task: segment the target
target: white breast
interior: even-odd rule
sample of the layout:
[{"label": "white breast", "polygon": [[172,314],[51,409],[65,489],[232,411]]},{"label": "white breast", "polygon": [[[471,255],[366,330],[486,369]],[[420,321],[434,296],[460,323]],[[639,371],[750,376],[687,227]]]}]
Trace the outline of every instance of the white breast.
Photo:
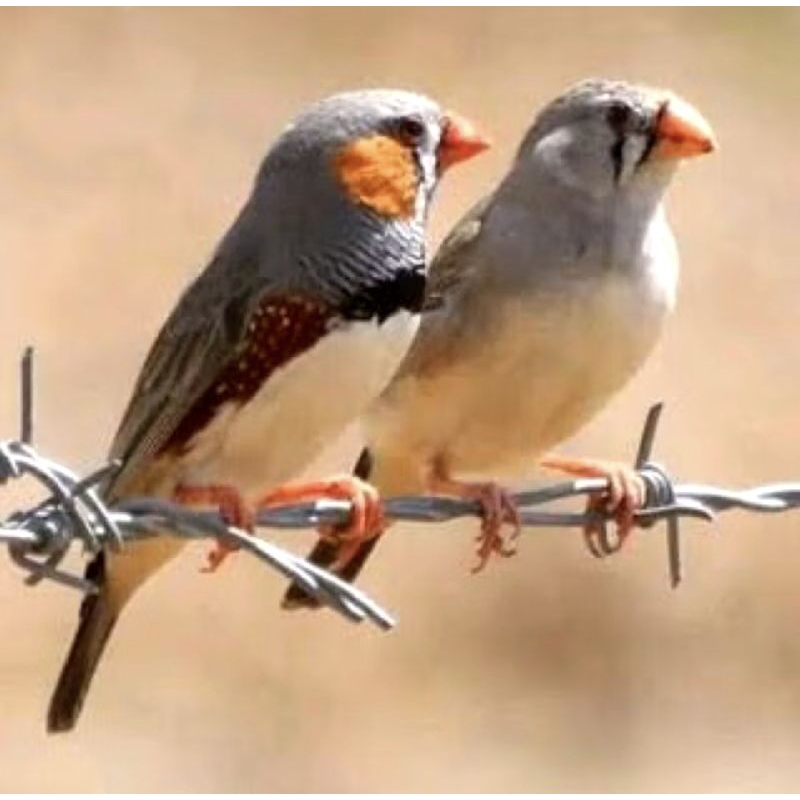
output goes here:
[{"label": "white breast", "polygon": [[296,475],[351,422],[357,418],[388,382],[406,351],[416,329],[418,316],[399,311],[380,325],[374,321],[347,323],[330,331],[308,351],[271,375],[255,396],[241,408],[229,403],[221,409],[207,429],[192,442],[186,481],[197,485],[218,484],[233,485],[246,495],[258,494]]},{"label": "white breast", "polygon": [[664,318],[673,305],[677,278],[677,258],[673,248],[661,242],[657,248],[645,248],[637,275],[612,275],[567,286],[551,294],[517,298],[494,308],[493,319],[475,347],[458,351],[457,355],[430,375],[406,376],[372,412],[368,421],[370,444],[375,453],[377,479],[385,491],[401,492],[418,491],[426,461],[435,456],[444,456],[455,474],[466,472],[491,473],[531,460],[573,434],[587,422],[640,367],[658,338]]}]

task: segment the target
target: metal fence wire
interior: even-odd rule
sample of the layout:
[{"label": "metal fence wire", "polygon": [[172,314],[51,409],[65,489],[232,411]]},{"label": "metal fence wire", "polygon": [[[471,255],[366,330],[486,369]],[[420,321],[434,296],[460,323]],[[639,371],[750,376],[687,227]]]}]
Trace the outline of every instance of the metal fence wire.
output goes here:
[{"label": "metal fence wire", "polygon": [[[16,511],[0,523],[0,542],[5,544],[12,562],[27,573],[25,582],[32,587],[46,578],[87,593],[98,591],[90,581],[65,569],[63,561],[74,542],[90,555],[102,549],[119,550],[129,542],[154,536],[169,535],[190,539],[215,538],[236,544],[303,588],[321,602],[353,622],[369,621],[386,630],[396,625],[392,616],[356,587],[280,547],[243,530],[226,526],[218,513],[194,511],[159,498],[137,498],[108,507],[100,498],[98,487],[119,465],[110,463],[82,478],[66,467],[40,454],[32,445],[33,410],[32,350],[26,349],[21,367],[21,420],[19,440],[0,440],[0,484],[29,475],[46,490],[46,498],[29,509]],[[737,491],[708,485],[674,483],[664,468],[650,460],[662,405],[656,404],[647,415],[634,466],[647,485],[647,504],[634,515],[638,527],[651,528],[658,522],[665,522],[670,585],[677,587],[682,578],[679,522],[683,517],[713,522],[717,513],[735,509],[766,513],[784,512],[800,506],[800,483],[776,483]],[[554,501],[589,495],[608,488],[607,480],[590,478],[545,485],[513,494],[523,528],[558,527],[583,529],[589,522],[599,526],[601,539],[609,545],[609,518],[601,512],[575,512],[537,508]],[[431,523],[481,515],[477,502],[445,497],[415,496],[385,499],[384,506],[387,520]],[[257,516],[258,528],[303,529],[348,522],[351,506],[343,500],[289,505],[262,511]]]}]

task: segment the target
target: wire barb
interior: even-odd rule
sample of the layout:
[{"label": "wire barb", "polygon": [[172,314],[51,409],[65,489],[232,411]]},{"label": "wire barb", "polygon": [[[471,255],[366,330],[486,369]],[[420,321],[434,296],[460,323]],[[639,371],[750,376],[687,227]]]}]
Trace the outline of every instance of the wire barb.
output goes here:
[{"label": "wire barb", "polygon": [[[650,463],[655,437],[663,408],[663,403],[659,402],[651,407],[647,415],[635,461],[635,466],[645,480],[648,490],[648,505],[660,505],[666,507],[676,502],[671,481],[665,470],[657,464]],[[666,534],[669,576],[671,588],[677,588],[682,580],[679,528],[679,517],[669,516],[666,522],[667,533]]]},{"label": "wire barb", "polygon": [[21,397],[20,408],[21,412],[20,429],[20,441],[28,444],[32,443],[33,409],[33,350],[32,346],[26,346],[21,361],[21,378],[20,382],[21,390]]},{"label": "wire barb", "polygon": [[[172,535],[189,539],[218,538],[232,542],[264,562],[346,618],[357,622],[368,620],[386,630],[396,624],[391,616],[362,591],[287,551],[245,531],[228,527],[217,513],[195,511],[157,498],[134,498],[109,509],[100,498],[99,487],[120,465],[112,462],[82,478],[65,467],[39,454],[30,443],[32,428],[32,356],[29,348],[23,358],[21,440],[0,441],[0,484],[29,475],[41,484],[49,495],[32,508],[16,512],[0,523],[0,543],[6,543],[12,561],[28,573],[24,582],[33,586],[45,578],[89,593],[97,590],[89,580],[64,570],[62,563],[72,543],[79,540],[85,553],[95,553],[104,548],[119,549],[132,541],[158,535]],[[667,544],[670,585],[675,588],[682,579],[678,523],[682,518],[714,521],[715,513],[736,509],[759,513],[780,513],[800,507],[800,483],[782,483],[737,490],[698,484],[674,484],[664,468],[650,460],[662,407],[660,403],[649,409],[637,451],[635,466],[647,486],[646,505],[634,514],[637,525],[645,530],[664,520],[667,524]],[[534,508],[564,499],[582,497],[609,489],[607,479],[589,478],[540,486],[510,495],[520,510],[520,519],[524,528],[553,527],[582,528],[589,523],[608,523],[610,516],[597,511],[581,512]],[[256,518],[259,528],[298,529],[347,523],[351,513],[350,503],[343,501],[318,501],[261,510]],[[481,515],[478,503],[451,497],[422,496],[389,498],[384,501],[386,519],[431,523]]]},{"label": "wire barb", "polygon": [[394,627],[395,620],[363,592],[299,557],[241,530],[226,527],[219,515],[199,513],[157,499],[134,501],[109,509],[100,498],[99,486],[120,467],[118,462],[112,462],[81,478],[65,467],[40,455],[32,446],[33,418],[33,351],[29,346],[24,352],[21,363],[20,440],[0,441],[0,484],[27,476],[31,477],[46,489],[48,496],[32,508],[14,513],[0,524],[0,542],[6,543],[10,559],[27,573],[25,584],[36,585],[45,578],[89,594],[98,590],[90,580],[67,571],[61,565],[73,542],[80,541],[84,552],[94,554],[105,548],[118,551],[128,541],[166,534],[188,538],[225,538],[254,555],[291,580],[300,583],[306,591],[350,620],[357,622],[368,620],[384,629]]}]

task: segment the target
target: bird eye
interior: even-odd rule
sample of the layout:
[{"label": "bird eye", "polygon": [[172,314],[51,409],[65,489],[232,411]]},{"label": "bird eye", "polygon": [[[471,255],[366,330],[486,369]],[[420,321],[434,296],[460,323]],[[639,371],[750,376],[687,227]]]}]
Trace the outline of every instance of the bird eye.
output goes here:
[{"label": "bird eye", "polygon": [[630,119],[632,113],[629,106],[621,102],[612,102],[608,108],[607,113],[607,121],[612,128],[617,131],[624,129],[627,125]]},{"label": "bird eye", "polygon": [[415,117],[402,117],[397,120],[395,124],[395,129],[400,136],[410,141],[417,141],[422,137],[425,131],[425,127],[421,120]]}]

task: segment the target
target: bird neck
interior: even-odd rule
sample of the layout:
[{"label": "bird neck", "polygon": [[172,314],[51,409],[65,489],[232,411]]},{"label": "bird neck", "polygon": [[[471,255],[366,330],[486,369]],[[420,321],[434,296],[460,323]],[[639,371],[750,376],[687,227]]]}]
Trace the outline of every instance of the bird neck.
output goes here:
[{"label": "bird neck", "polygon": [[664,224],[663,197],[670,176],[667,171],[658,170],[649,175],[638,176],[613,192],[601,197],[565,183],[545,169],[534,175],[529,169],[523,180],[516,178],[501,187],[499,204],[505,209],[498,223],[497,245],[510,264],[530,259],[530,242],[535,242],[537,269],[533,272],[526,270],[520,280],[534,280],[548,284],[577,276],[602,275],[613,272],[630,273],[639,269],[644,242],[655,228]]}]

